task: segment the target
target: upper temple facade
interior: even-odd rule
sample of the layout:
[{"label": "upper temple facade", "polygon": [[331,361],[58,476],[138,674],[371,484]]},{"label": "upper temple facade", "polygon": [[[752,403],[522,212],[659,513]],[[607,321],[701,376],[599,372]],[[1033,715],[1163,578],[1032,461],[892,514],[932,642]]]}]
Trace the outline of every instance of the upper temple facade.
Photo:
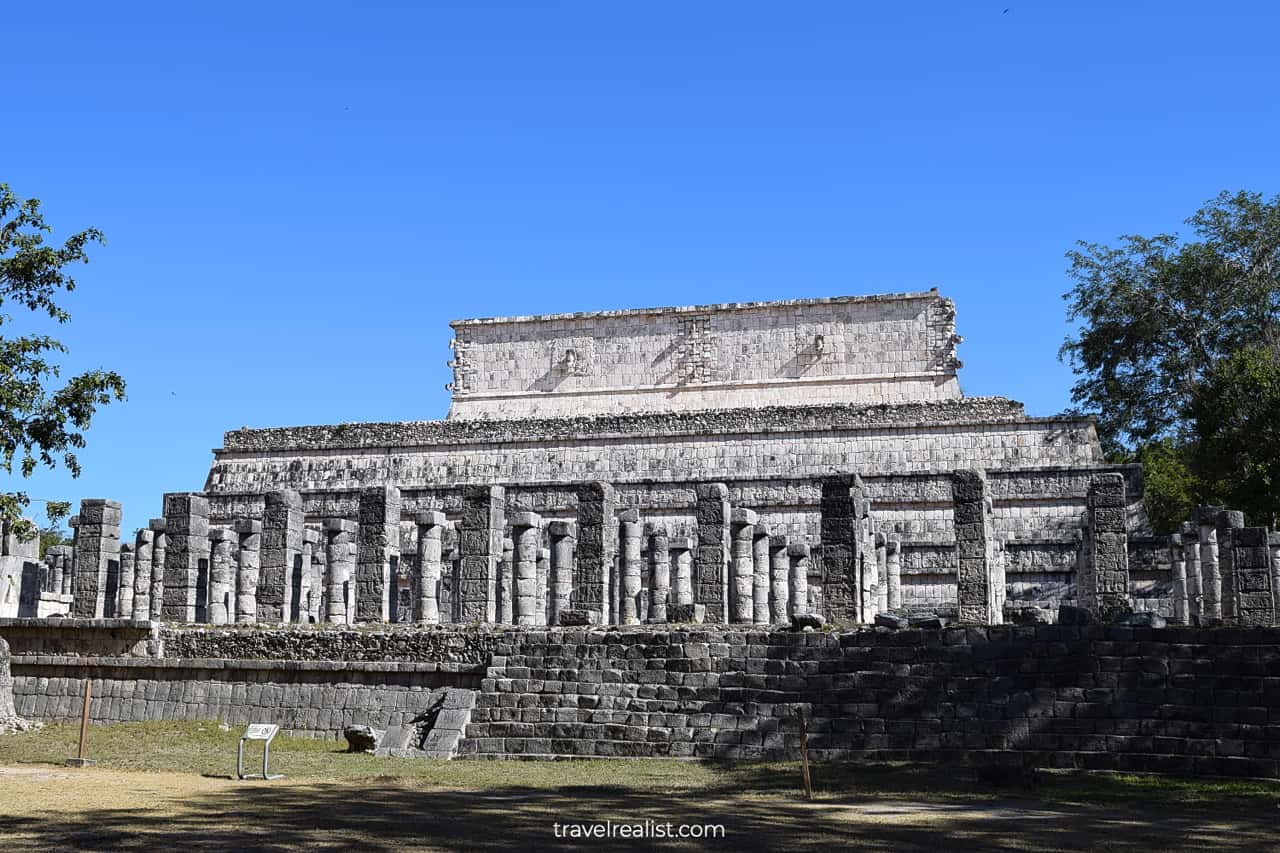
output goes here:
[{"label": "upper temple facade", "polygon": [[1078,416],[1028,417],[1020,403],[1001,397],[964,397],[959,386],[954,304],[935,290],[914,293],[454,321],[452,404],[445,420],[233,430],[216,451],[204,490],[213,526],[260,515],[268,492],[298,491],[309,525],[328,517],[357,518],[361,489],[383,485],[398,490],[405,543],[411,542],[415,513],[436,512],[460,519],[465,486],[502,486],[508,512],[538,512],[545,523],[576,517],[580,485],[605,482],[647,523],[683,536],[694,534],[698,484],[724,483],[732,507],[750,507],[773,534],[816,547],[821,539],[821,495],[824,478],[859,475],[876,532],[901,542],[904,600],[922,605],[955,602],[957,539],[949,506],[954,470],[982,469],[990,489],[993,531],[1005,550],[1011,596],[1057,597],[1070,591],[1090,478],[1108,472],[1124,473],[1131,530],[1144,528],[1139,468],[1105,464],[1092,420]]},{"label": "upper temple facade", "polygon": [[887,403],[960,399],[953,302],[932,291],[915,293],[466,320],[454,321],[452,402],[449,418],[547,418],[642,412],[665,412],[829,403]]}]

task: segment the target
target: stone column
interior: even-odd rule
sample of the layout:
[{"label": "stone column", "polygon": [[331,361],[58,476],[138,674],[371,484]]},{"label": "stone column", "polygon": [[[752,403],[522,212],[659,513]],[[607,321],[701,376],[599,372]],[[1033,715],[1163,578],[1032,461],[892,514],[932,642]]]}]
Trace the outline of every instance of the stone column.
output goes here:
[{"label": "stone column", "polygon": [[877,579],[876,585],[877,595],[876,607],[878,613],[889,609],[888,598],[887,545],[887,538],[883,532],[875,532],[876,563]]},{"label": "stone column", "polygon": [[304,519],[301,496],[292,490],[266,492],[261,531],[261,569],[258,577],[257,600],[257,619],[258,623],[287,621],[292,608],[291,581],[295,571],[300,562],[303,539]]},{"label": "stone column", "polygon": [[619,519],[621,543],[621,554],[620,561],[621,571],[619,623],[626,625],[635,625],[640,623],[640,608],[639,597],[641,593],[642,556],[641,558],[643,527],[637,508],[630,508],[619,513]]},{"label": "stone column", "polygon": [[576,535],[576,525],[569,521],[553,521],[547,526],[551,544],[551,592],[548,624],[559,625],[559,613],[570,608],[572,598],[574,566],[574,551]]},{"label": "stone column", "polygon": [[497,591],[497,621],[503,624],[515,624],[514,592],[515,556],[515,539],[511,536],[504,536],[500,561]]},{"label": "stone column", "polygon": [[616,494],[611,484],[600,482],[582,484],[578,489],[577,524],[578,535],[576,563],[572,594],[572,610],[585,612],[583,616],[588,620],[603,621],[607,616],[607,599],[610,573],[617,549]]},{"label": "stone column", "polygon": [[752,540],[753,568],[751,621],[755,624],[769,624],[770,560],[769,552],[770,536],[767,526],[757,521]]},{"label": "stone column", "polygon": [[1002,623],[1002,607],[998,606],[1000,596],[997,588],[998,570],[995,565],[993,539],[987,503],[987,485],[985,473],[979,470],[959,470],[951,473],[954,511],[954,523],[957,546],[957,567],[958,615],[960,624],[977,625],[993,625]]},{"label": "stone column", "polygon": [[115,616],[115,595],[118,590],[120,543],[121,504],[115,501],[100,499],[84,499],[81,504],[75,547],[77,571],[73,580],[72,616],[82,618],[109,618]]},{"label": "stone column", "polygon": [[209,554],[208,501],[205,496],[194,493],[172,493],[164,495],[165,534],[166,546],[161,616],[164,620],[190,623],[196,621],[196,609],[200,575],[202,570],[207,574]]},{"label": "stone column", "polygon": [[694,603],[693,578],[693,554],[694,544],[689,537],[674,537],[669,539],[669,548],[674,569],[674,583],[673,588],[674,604],[691,607]]},{"label": "stone column", "polygon": [[235,519],[233,527],[238,538],[235,620],[239,624],[256,624],[258,614],[257,593],[261,566],[262,522],[255,519]]},{"label": "stone column", "polygon": [[439,606],[442,622],[459,623],[457,591],[460,585],[459,576],[460,559],[458,555],[458,531],[452,522],[446,522],[442,535],[441,554],[442,574],[439,590]]},{"label": "stone column", "polygon": [[729,622],[729,577],[731,512],[729,507],[727,486],[722,483],[706,483],[695,486],[695,518],[698,530],[692,568],[694,593],[694,603],[705,607],[705,619],[713,623]]},{"label": "stone column", "polygon": [[886,571],[887,607],[891,610],[897,610],[903,607],[901,585],[901,541],[896,538],[889,538],[886,544]]},{"label": "stone column", "polygon": [[134,620],[145,621],[150,619],[150,599],[151,581],[153,574],[153,549],[154,533],[149,529],[139,529],[135,535],[134,556],[134,595],[131,616]]},{"label": "stone column", "polygon": [[729,622],[740,623],[752,621],[754,599],[753,594],[755,568],[753,543],[755,527],[758,517],[753,510],[739,508],[732,510],[730,525],[731,547],[730,582],[730,599]]},{"label": "stone column", "polygon": [[1268,536],[1268,544],[1270,549],[1272,578],[1273,608],[1276,617],[1280,620],[1280,532],[1271,532]]},{"label": "stone column", "polygon": [[119,592],[115,612],[118,618],[131,619],[133,614],[135,594],[135,556],[133,552],[133,546],[123,542],[120,546]]},{"label": "stone column", "polygon": [[1235,560],[1237,550],[1234,539],[1234,532],[1244,527],[1244,512],[1224,510],[1218,513],[1215,520],[1215,525],[1219,556],[1219,577],[1220,583],[1219,604],[1223,618],[1234,623],[1237,618],[1238,593]]},{"label": "stone column", "polygon": [[1171,565],[1172,591],[1172,606],[1173,622],[1180,624],[1188,624],[1190,619],[1186,566],[1184,555],[1184,547],[1181,534],[1172,534],[1169,538]]},{"label": "stone column", "polygon": [[1199,562],[1198,526],[1193,522],[1187,522],[1182,525],[1181,534],[1183,549],[1184,564],[1187,580],[1188,607],[1191,617],[1200,617],[1204,615],[1203,594],[1203,579]]},{"label": "stone column", "polygon": [[647,621],[654,624],[667,622],[667,609],[671,594],[671,557],[668,533],[665,527],[651,524],[648,529],[649,539],[650,579],[649,589],[650,593],[650,603]]},{"label": "stone column", "polygon": [[[71,552],[64,575],[64,582],[63,595],[74,595],[74,580],[77,562],[76,545],[78,538],[79,518],[77,514],[68,518],[68,525],[72,535]],[[70,612],[74,616],[73,608]]]},{"label": "stone column", "polygon": [[1271,595],[1272,609],[1275,613],[1277,621],[1280,621],[1280,533],[1267,533],[1267,547],[1271,547]]},{"label": "stone column", "polygon": [[[536,591],[535,624],[539,626],[546,626],[550,603],[548,599],[550,570],[550,549],[539,547],[536,569]],[[539,537],[539,546],[542,538],[540,532]]]},{"label": "stone column", "polygon": [[149,520],[149,529],[154,533],[151,583],[149,600],[150,616],[152,620],[160,619],[163,608],[165,567],[167,559],[167,548],[166,521],[163,517]]},{"label": "stone column", "polygon": [[803,615],[809,613],[809,598],[808,577],[811,566],[811,550],[809,545],[802,543],[788,544],[787,553],[790,564],[789,589],[789,616]]},{"label": "stone column", "polygon": [[349,589],[356,566],[358,524],[347,519],[331,518],[323,520],[322,526],[326,537],[326,562],[327,572],[325,621],[331,624],[351,624],[352,620],[348,609]]},{"label": "stone column", "polygon": [[844,475],[823,479],[820,506],[820,553],[824,602],[827,618],[834,622],[868,622],[862,608],[863,594],[860,583],[863,573],[862,564],[866,562],[862,532],[866,509],[863,483],[857,475]]},{"label": "stone column", "polygon": [[362,488],[359,499],[359,522],[356,582],[355,622],[389,622],[391,614],[391,602],[397,597],[401,502],[400,490],[386,485]]},{"label": "stone column", "polygon": [[1115,615],[1130,611],[1128,553],[1126,526],[1126,502],[1124,480],[1121,474],[1102,474],[1092,476],[1089,487],[1084,534],[1085,556],[1082,573],[1077,582],[1079,604],[1105,621],[1110,621]]},{"label": "stone column", "polygon": [[790,592],[789,584],[790,562],[788,555],[788,543],[786,535],[774,535],[769,538],[770,580],[770,621],[774,623],[785,623],[789,618]]},{"label": "stone column", "polygon": [[64,556],[63,546],[51,546],[46,552],[46,559],[49,564],[49,591],[56,594],[63,594],[64,578],[68,576],[68,561]]},{"label": "stone column", "polygon": [[313,548],[313,573],[312,580],[311,621],[318,624],[324,621],[327,612],[328,580],[327,537],[322,524],[317,530],[318,539]]},{"label": "stone column", "polygon": [[537,564],[541,543],[541,516],[532,512],[518,512],[511,515],[512,536],[514,547],[514,590],[512,614],[515,624],[523,626],[534,626],[538,623],[537,578]]},{"label": "stone column", "polygon": [[455,591],[459,598],[459,619],[463,622],[494,622],[496,618],[496,584],[503,543],[505,490],[500,486],[469,486],[462,487],[462,517],[459,529],[459,550],[460,554],[459,589]]},{"label": "stone column", "polygon": [[417,535],[416,610],[416,618],[427,625],[440,623],[439,592],[441,577],[442,535],[446,520],[443,512],[429,511],[416,514]]},{"label": "stone column", "polygon": [[1203,600],[1202,612],[1205,616],[1216,618],[1222,617],[1221,595],[1221,578],[1219,568],[1219,550],[1216,525],[1218,514],[1225,508],[1213,506],[1203,506],[1195,508],[1195,519],[1199,534],[1201,589]]},{"label": "stone column", "polygon": [[236,604],[234,594],[237,570],[233,564],[232,551],[232,533],[224,528],[218,527],[209,530],[209,537],[212,542],[209,575],[208,622],[214,625],[224,625],[234,620]]},{"label": "stone column", "polygon": [[302,533],[302,541],[300,575],[296,584],[297,598],[293,601],[290,616],[292,622],[307,623],[317,621],[313,618],[314,599],[318,599],[321,586],[314,581],[315,563],[315,553],[319,540],[319,531],[309,526],[304,526]]},{"label": "stone column", "polygon": [[1267,527],[1243,527],[1243,513],[1223,512],[1218,528],[1220,556],[1223,570],[1224,608],[1233,622],[1243,627],[1271,627],[1277,622]]}]

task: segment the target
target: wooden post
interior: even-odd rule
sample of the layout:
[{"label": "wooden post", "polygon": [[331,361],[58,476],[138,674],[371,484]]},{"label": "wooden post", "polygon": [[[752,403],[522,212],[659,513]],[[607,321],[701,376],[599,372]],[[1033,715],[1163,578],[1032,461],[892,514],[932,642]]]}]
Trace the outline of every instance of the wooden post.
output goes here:
[{"label": "wooden post", "polygon": [[805,797],[808,801],[813,799],[807,743],[807,726],[803,710],[797,706],[793,711],[798,719],[800,742],[800,749],[802,764],[802,779]]},{"label": "wooden post", "polygon": [[94,761],[86,757],[87,737],[89,721],[91,700],[91,678],[86,676],[83,702],[79,744],[78,757],[67,759],[66,764],[73,767],[83,767],[93,765]]}]

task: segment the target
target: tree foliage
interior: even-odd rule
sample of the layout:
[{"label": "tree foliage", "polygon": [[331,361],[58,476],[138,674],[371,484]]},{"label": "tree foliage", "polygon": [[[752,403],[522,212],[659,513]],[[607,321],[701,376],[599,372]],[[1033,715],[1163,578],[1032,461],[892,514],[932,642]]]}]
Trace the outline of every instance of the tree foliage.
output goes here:
[{"label": "tree foliage", "polygon": [[[85,446],[84,435],[98,407],[124,399],[125,383],[117,373],[104,370],[89,371],[60,382],[61,369],[54,358],[68,351],[59,340],[44,334],[9,332],[15,323],[14,308],[36,315],[45,315],[63,325],[71,316],[57,301],[77,283],[65,270],[73,264],[88,262],[87,245],[104,242],[102,233],[92,227],[73,234],[58,245],[46,241],[54,231],[45,221],[38,199],[21,199],[4,183],[0,183],[0,471],[28,478],[39,465],[52,468],[61,463],[76,477],[81,471],[74,451]],[[10,524],[23,536],[36,535],[35,527],[20,518],[29,501],[23,492],[0,493],[0,520]]]},{"label": "tree foliage", "polygon": [[1276,432],[1263,424],[1273,400],[1252,390],[1252,383],[1269,381],[1280,342],[1280,194],[1267,201],[1260,193],[1222,193],[1187,220],[1196,238],[1184,241],[1175,235],[1125,236],[1116,247],[1084,242],[1068,254],[1074,287],[1066,295],[1069,319],[1078,323],[1078,330],[1065,341],[1059,355],[1070,363],[1078,377],[1071,391],[1077,410],[1096,417],[1099,436],[1110,460],[1143,462],[1147,477],[1146,504],[1157,530],[1170,531],[1196,503],[1223,503],[1239,508],[1260,524],[1273,522],[1280,499],[1273,490],[1278,472],[1272,465],[1280,453]]},{"label": "tree foliage", "polygon": [[1189,405],[1198,387],[1220,362],[1249,344],[1278,340],[1280,319],[1280,194],[1269,202],[1254,192],[1223,193],[1187,220],[1200,239],[1183,243],[1174,235],[1126,236],[1118,248],[1083,242],[1068,254],[1075,286],[1066,295],[1069,319],[1081,323],[1077,333],[1067,338],[1060,352],[1080,376],[1072,389],[1073,403],[1097,418],[1099,434],[1109,454],[1130,453],[1150,441],[1168,437],[1185,438],[1191,429]]},{"label": "tree foliage", "polygon": [[1197,389],[1190,406],[1190,416],[1195,425],[1194,439],[1191,445],[1192,468],[1213,502],[1244,510],[1253,522],[1274,527],[1280,512],[1280,358],[1275,347],[1257,345],[1244,348],[1219,364],[1210,377]]}]

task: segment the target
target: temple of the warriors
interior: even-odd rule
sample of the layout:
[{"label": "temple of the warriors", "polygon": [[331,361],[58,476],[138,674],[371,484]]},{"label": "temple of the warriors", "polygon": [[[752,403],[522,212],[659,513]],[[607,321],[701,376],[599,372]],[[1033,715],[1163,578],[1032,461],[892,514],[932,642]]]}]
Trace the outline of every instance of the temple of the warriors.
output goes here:
[{"label": "temple of the warriors", "polygon": [[783,758],[795,753],[794,714],[809,718],[815,757],[1026,762],[1053,766],[1280,777],[1280,539],[1224,507],[1201,507],[1176,536],[1153,536],[1146,519],[1141,468],[1105,464],[1091,419],[1077,416],[1029,417],[1017,401],[961,394],[954,304],[935,292],[453,321],[451,405],[445,420],[238,429],[225,433],[202,489],[166,493],[148,527],[122,538],[120,504],[86,499],[73,521],[75,544],[39,551],[5,531],[0,559],[0,633],[10,644],[18,714],[47,721],[74,717],[85,677],[106,687],[92,718],[271,721],[296,732],[335,737],[352,725],[374,728],[382,754],[451,757],[641,756]]}]

